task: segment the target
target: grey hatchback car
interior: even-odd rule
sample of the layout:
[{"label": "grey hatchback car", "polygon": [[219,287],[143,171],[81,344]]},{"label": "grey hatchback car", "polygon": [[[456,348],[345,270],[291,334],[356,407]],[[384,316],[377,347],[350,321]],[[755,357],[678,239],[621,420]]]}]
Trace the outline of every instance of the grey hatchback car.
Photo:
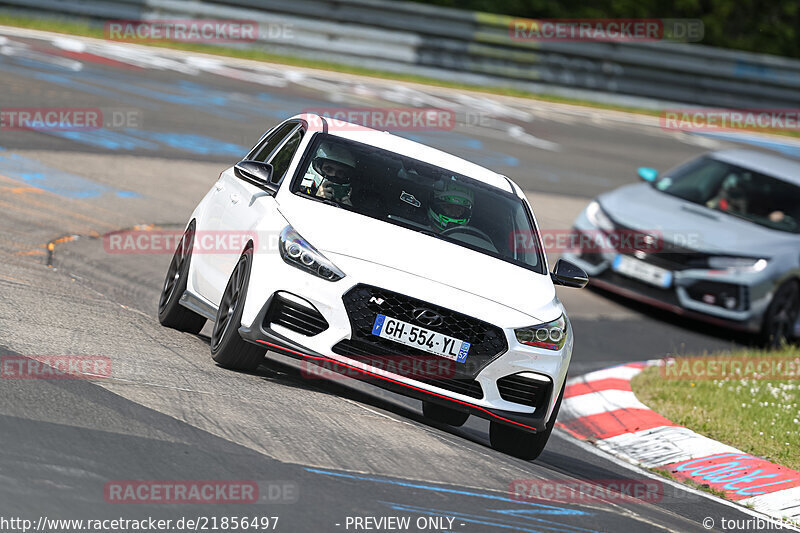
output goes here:
[{"label": "grey hatchback car", "polygon": [[574,222],[574,235],[584,244],[572,248],[563,257],[584,269],[595,286],[680,314],[757,334],[765,344],[773,347],[800,339],[800,161],[766,153],[748,150],[726,150],[706,154],[662,174],[651,168],[638,168],[638,174],[646,182],[625,186],[599,196],[586,207]]}]

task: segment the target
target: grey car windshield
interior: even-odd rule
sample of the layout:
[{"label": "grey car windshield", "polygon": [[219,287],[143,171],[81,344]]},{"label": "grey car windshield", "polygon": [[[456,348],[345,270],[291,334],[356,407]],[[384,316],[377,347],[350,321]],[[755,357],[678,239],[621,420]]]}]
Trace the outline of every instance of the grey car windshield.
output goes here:
[{"label": "grey car windshield", "polygon": [[786,181],[708,157],[701,157],[662,176],[654,184],[655,188],[666,193],[700,205],[735,216],[772,229],[794,233],[800,233],[800,187]]},{"label": "grey car windshield", "polygon": [[292,191],[315,200],[336,205],[369,217],[397,225],[457,244],[540,273],[545,273],[538,237],[527,207],[519,197],[498,188],[436,166],[386,150],[324,134],[318,134],[307,152],[292,186]]}]

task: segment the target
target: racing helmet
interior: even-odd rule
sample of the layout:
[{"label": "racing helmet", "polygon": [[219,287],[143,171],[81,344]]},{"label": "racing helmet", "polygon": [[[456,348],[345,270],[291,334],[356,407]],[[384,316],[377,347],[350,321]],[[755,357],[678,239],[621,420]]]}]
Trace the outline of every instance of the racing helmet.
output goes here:
[{"label": "racing helmet", "polygon": [[437,187],[433,192],[428,210],[428,216],[432,225],[442,231],[455,226],[463,226],[468,224],[471,218],[474,201],[474,194],[468,187],[452,182],[447,182],[441,188]]},{"label": "racing helmet", "polygon": [[[313,169],[321,176],[332,182],[339,184],[349,184],[352,175],[356,169],[355,160],[351,152],[341,145],[330,143],[322,143],[318,149],[315,157],[312,162]],[[345,175],[339,173],[331,172],[328,164],[332,162],[337,165],[343,165],[348,169]]]}]

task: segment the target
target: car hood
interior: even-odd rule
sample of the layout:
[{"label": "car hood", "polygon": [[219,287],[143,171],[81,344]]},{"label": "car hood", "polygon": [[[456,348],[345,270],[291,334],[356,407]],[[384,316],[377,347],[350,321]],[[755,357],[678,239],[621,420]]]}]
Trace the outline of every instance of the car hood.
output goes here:
[{"label": "car hood", "polygon": [[[411,274],[468,292],[506,306],[538,320],[537,311],[550,310],[555,296],[555,289],[548,275],[542,275],[481,253],[411,230],[322,203],[296,197],[280,204],[280,211],[287,220],[306,240],[323,253],[329,252],[352,257]],[[457,307],[457,303],[435,302],[447,307]],[[385,287],[401,292],[403,288]]]},{"label": "car hood", "polygon": [[616,223],[631,229],[646,231],[662,236],[666,242],[703,252],[749,256],[771,257],[781,249],[797,247],[800,236],[763,227],[751,222],[692,203],[656,190],[651,185],[643,183],[626,186],[602,195],[598,199],[604,211]]}]

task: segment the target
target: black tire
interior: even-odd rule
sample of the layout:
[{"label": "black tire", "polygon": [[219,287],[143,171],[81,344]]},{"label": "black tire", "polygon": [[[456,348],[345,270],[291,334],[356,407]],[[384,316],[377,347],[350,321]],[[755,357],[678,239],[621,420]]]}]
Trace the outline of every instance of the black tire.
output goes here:
[{"label": "black tire", "polygon": [[563,397],[564,391],[563,385],[550,419],[544,431],[532,433],[493,421],[490,422],[490,443],[494,449],[512,456],[527,460],[535,460],[544,450],[554,427]]},{"label": "black tire", "polygon": [[795,340],[794,328],[800,314],[800,284],[795,280],[784,283],[777,289],[764,316],[761,336],[763,344],[769,348],[778,348]]},{"label": "black tire", "polygon": [[468,412],[461,411],[429,402],[423,400],[423,413],[425,417],[437,422],[457,427],[462,426],[470,416]]},{"label": "black tire", "polygon": [[194,223],[192,222],[184,234],[171,260],[162,289],[158,306],[158,319],[163,326],[194,334],[200,333],[206,322],[206,318],[182,306],[179,301],[186,289],[189,269],[194,239]]},{"label": "black tire", "polygon": [[238,331],[244,307],[246,294],[252,266],[252,249],[247,249],[242,255],[232,273],[222,297],[211,337],[211,348],[212,358],[222,367],[233,370],[254,371],[264,359],[266,349],[243,340]]}]

